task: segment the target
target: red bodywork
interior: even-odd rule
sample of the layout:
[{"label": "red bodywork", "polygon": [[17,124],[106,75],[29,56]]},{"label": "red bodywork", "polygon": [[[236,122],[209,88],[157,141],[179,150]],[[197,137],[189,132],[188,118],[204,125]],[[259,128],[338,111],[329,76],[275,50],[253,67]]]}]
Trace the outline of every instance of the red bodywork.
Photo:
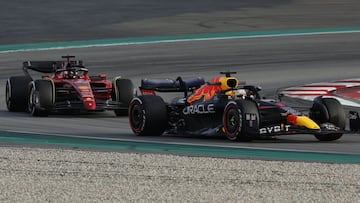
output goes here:
[{"label": "red bodywork", "polygon": [[[52,80],[54,84],[57,89],[57,97],[70,97],[73,93],[68,90],[73,87],[83,103],[83,105],[86,110],[95,110],[97,106],[96,105],[96,99],[103,100],[107,100],[111,99],[112,83],[106,79],[106,74],[100,74],[97,76],[89,76],[87,69],[79,69],[76,75],[69,76],[68,73],[69,70],[66,69],[67,64],[64,62],[63,67],[65,68],[57,70],[53,76],[48,75],[44,75],[43,78],[48,78]],[[103,91],[97,92],[92,90],[95,87],[101,87]]]}]

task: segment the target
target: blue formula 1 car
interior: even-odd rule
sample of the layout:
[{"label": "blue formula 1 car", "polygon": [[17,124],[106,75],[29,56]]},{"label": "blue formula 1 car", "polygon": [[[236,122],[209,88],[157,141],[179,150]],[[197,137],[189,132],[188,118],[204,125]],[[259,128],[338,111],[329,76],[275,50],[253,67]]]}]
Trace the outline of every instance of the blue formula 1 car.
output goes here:
[{"label": "blue formula 1 car", "polygon": [[[142,79],[140,89],[141,95],[134,98],[131,102],[129,108],[129,120],[132,131],[138,136],[155,135],[161,135],[165,133],[180,133],[213,136],[219,135],[235,141],[249,141],[258,137],[297,134],[311,134],[321,141],[330,141],[339,139],[344,134],[345,124],[345,115],[343,107],[336,99],[320,97],[315,99],[307,115],[292,108],[279,101],[266,99],[262,99],[259,94],[260,88],[256,86],[241,84],[236,77],[231,76],[236,72],[222,72],[220,76],[215,77],[206,83],[202,77],[186,79],[179,77],[175,79]],[[155,92],[183,92],[184,96],[174,98],[168,103]]]}]

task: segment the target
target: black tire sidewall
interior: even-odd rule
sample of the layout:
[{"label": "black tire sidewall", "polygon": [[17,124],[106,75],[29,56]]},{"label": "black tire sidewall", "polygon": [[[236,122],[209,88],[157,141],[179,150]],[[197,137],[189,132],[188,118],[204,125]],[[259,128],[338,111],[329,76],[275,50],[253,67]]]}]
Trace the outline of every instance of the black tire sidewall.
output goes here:
[{"label": "black tire sidewall", "polygon": [[[168,126],[167,121],[167,108],[165,103],[161,97],[153,95],[141,95],[141,96],[134,98],[130,104],[129,113],[129,118],[130,126],[135,134],[143,136],[143,135],[156,136],[163,134],[165,130]],[[134,123],[135,120],[139,120],[139,123]],[[138,116],[140,118],[135,119],[134,116]]]},{"label": "black tire sidewall", "polygon": [[[53,86],[52,81],[48,80],[37,80],[32,83],[31,84],[29,88],[28,99],[28,111],[34,116],[47,116],[53,104]],[[34,101],[37,93],[38,95],[39,105],[35,105]]]},{"label": "black tire sidewall", "polygon": [[342,106],[338,100],[331,98],[323,98],[322,101],[326,107],[329,115],[329,119],[328,122],[332,123],[339,127],[343,130],[345,129],[346,121],[345,111],[344,110]]},{"label": "black tire sidewall", "polygon": [[[344,109],[338,100],[337,100],[333,98],[321,98],[321,100],[315,102],[318,102],[317,106],[323,106],[326,110],[327,111],[322,110],[320,114],[320,118],[317,119],[318,124],[324,123],[326,122],[331,123],[343,130],[345,129],[346,122],[346,118]],[[332,133],[330,134],[316,134],[314,135],[318,140],[323,141],[331,141],[336,140],[342,137],[343,133]],[[316,103],[313,105],[316,106]]]},{"label": "black tire sidewall", "polygon": [[28,86],[32,79],[30,77],[26,76],[12,76],[7,80],[6,85],[6,89],[5,98],[7,107],[9,111],[22,111],[26,112],[27,110],[27,106],[28,100],[27,102],[28,97],[27,96]]}]

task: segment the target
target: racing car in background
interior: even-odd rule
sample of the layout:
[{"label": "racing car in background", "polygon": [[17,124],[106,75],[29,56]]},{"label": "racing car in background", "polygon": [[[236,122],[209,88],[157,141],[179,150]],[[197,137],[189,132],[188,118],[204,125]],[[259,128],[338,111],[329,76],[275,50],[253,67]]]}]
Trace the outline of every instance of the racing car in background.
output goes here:
[{"label": "racing car in background", "polygon": [[[336,99],[321,97],[315,98],[307,116],[277,100],[261,98],[259,94],[260,87],[239,82],[237,78],[232,76],[236,72],[221,72],[222,75],[215,77],[207,82],[202,77],[184,79],[180,77],[176,79],[142,79],[140,89],[141,95],[134,98],[131,102],[129,108],[129,118],[130,126],[134,134],[141,136],[148,135],[161,135],[165,133],[180,133],[213,136],[211,135],[224,135],[229,139],[235,141],[249,141],[258,137],[297,134],[313,134],[319,141],[330,141],[339,139],[344,133],[346,121],[343,107]],[[184,92],[183,96],[175,98],[167,102],[156,92]]]},{"label": "racing car in background", "polygon": [[[29,61],[23,62],[23,66],[24,76],[13,76],[9,78],[6,83],[6,103],[8,111],[25,111],[29,112],[34,116],[45,116],[52,112],[70,113],[90,112],[108,110],[113,110],[117,116],[126,116],[128,112],[128,107],[130,102],[134,96],[134,86],[131,80],[122,78],[120,76],[116,77],[111,81],[107,80],[106,74],[101,74],[94,76],[88,75],[88,69],[84,67],[82,60],[72,60],[76,56],[62,56],[63,61]],[[29,70],[39,72],[42,74],[40,79],[35,79],[30,75]]]}]

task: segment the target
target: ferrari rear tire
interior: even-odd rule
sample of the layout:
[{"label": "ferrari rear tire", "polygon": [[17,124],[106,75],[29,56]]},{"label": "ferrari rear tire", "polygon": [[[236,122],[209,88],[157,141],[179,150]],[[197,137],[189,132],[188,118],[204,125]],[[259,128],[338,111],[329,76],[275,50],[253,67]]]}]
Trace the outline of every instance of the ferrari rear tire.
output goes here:
[{"label": "ferrari rear tire", "polygon": [[118,116],[127,116],[128,114],[128,108],[131,101],[134,97],[134,86],[131,80],[127,79],[118,78],[114,80],[112,96],[112,99],[118,102],[122,105],[123,109],[118,109],[114,110],[115,115]]},{"label": "ferrari rear tire", "polygon": [[28,109],[29,113],[33,116],[48,116],[48,114],[53,105],[54,101],[54,88],[53,84],[51,80],[36,80],[31,84],[29,88],[28,99]]},{"label": "ferrari rear tire", "polygon": [[5,96],[6,103],[8,111],[13,112],[26,112],[27,110],[27,105],[28,101],[27,100],[27,96],[28,86],[32,79],[30,77],[26,76],[13,76],[8,79],[6,83]]},{"label": "ferrari rear tire", "polygon": [[[232,101],[227,104],[224,110],[223,117],[223,124],[224,128],[223,128],[225,136],[230,140],[235,141],[251,141],[255,137],[254,134],[257,134],[258,130],[259,118],[259,111],[256,103],[250,100],[239,100],[238,103]],[[250,127],[254,127],[256,130],[250,130]],[[252,126],[249,126],[250,121]],[[252,118],[246,118],[250,116]]]},{"label": "ferrari rear tire", "polygon": [[[311,107],[311,112],[310,116],[313,120],[319,124],[324,123],[331,123],[343,130],[345,129],[346,122],[346,118],[345,111],[343,107],[338,100],[337,100],[333,98],[321,98],[321,100],[319,101],[314,102],[312,109]],[[332,133],[330,134],[316,134],[314,135],[318,140],[323,141],[331,141],[336,140],[342,137],[343,133]]]},{"label": "ferrari rear tire", "polygon": [[167,110],[166,105],[162,98],[158,96],[150,95],[143,95],[133,99],[130,104],[129,109],[129,118],[130,126],[133,132],[137,135],[142,136],[146,135],[151,136],[159,136],[163,134],[167,127]]}]

